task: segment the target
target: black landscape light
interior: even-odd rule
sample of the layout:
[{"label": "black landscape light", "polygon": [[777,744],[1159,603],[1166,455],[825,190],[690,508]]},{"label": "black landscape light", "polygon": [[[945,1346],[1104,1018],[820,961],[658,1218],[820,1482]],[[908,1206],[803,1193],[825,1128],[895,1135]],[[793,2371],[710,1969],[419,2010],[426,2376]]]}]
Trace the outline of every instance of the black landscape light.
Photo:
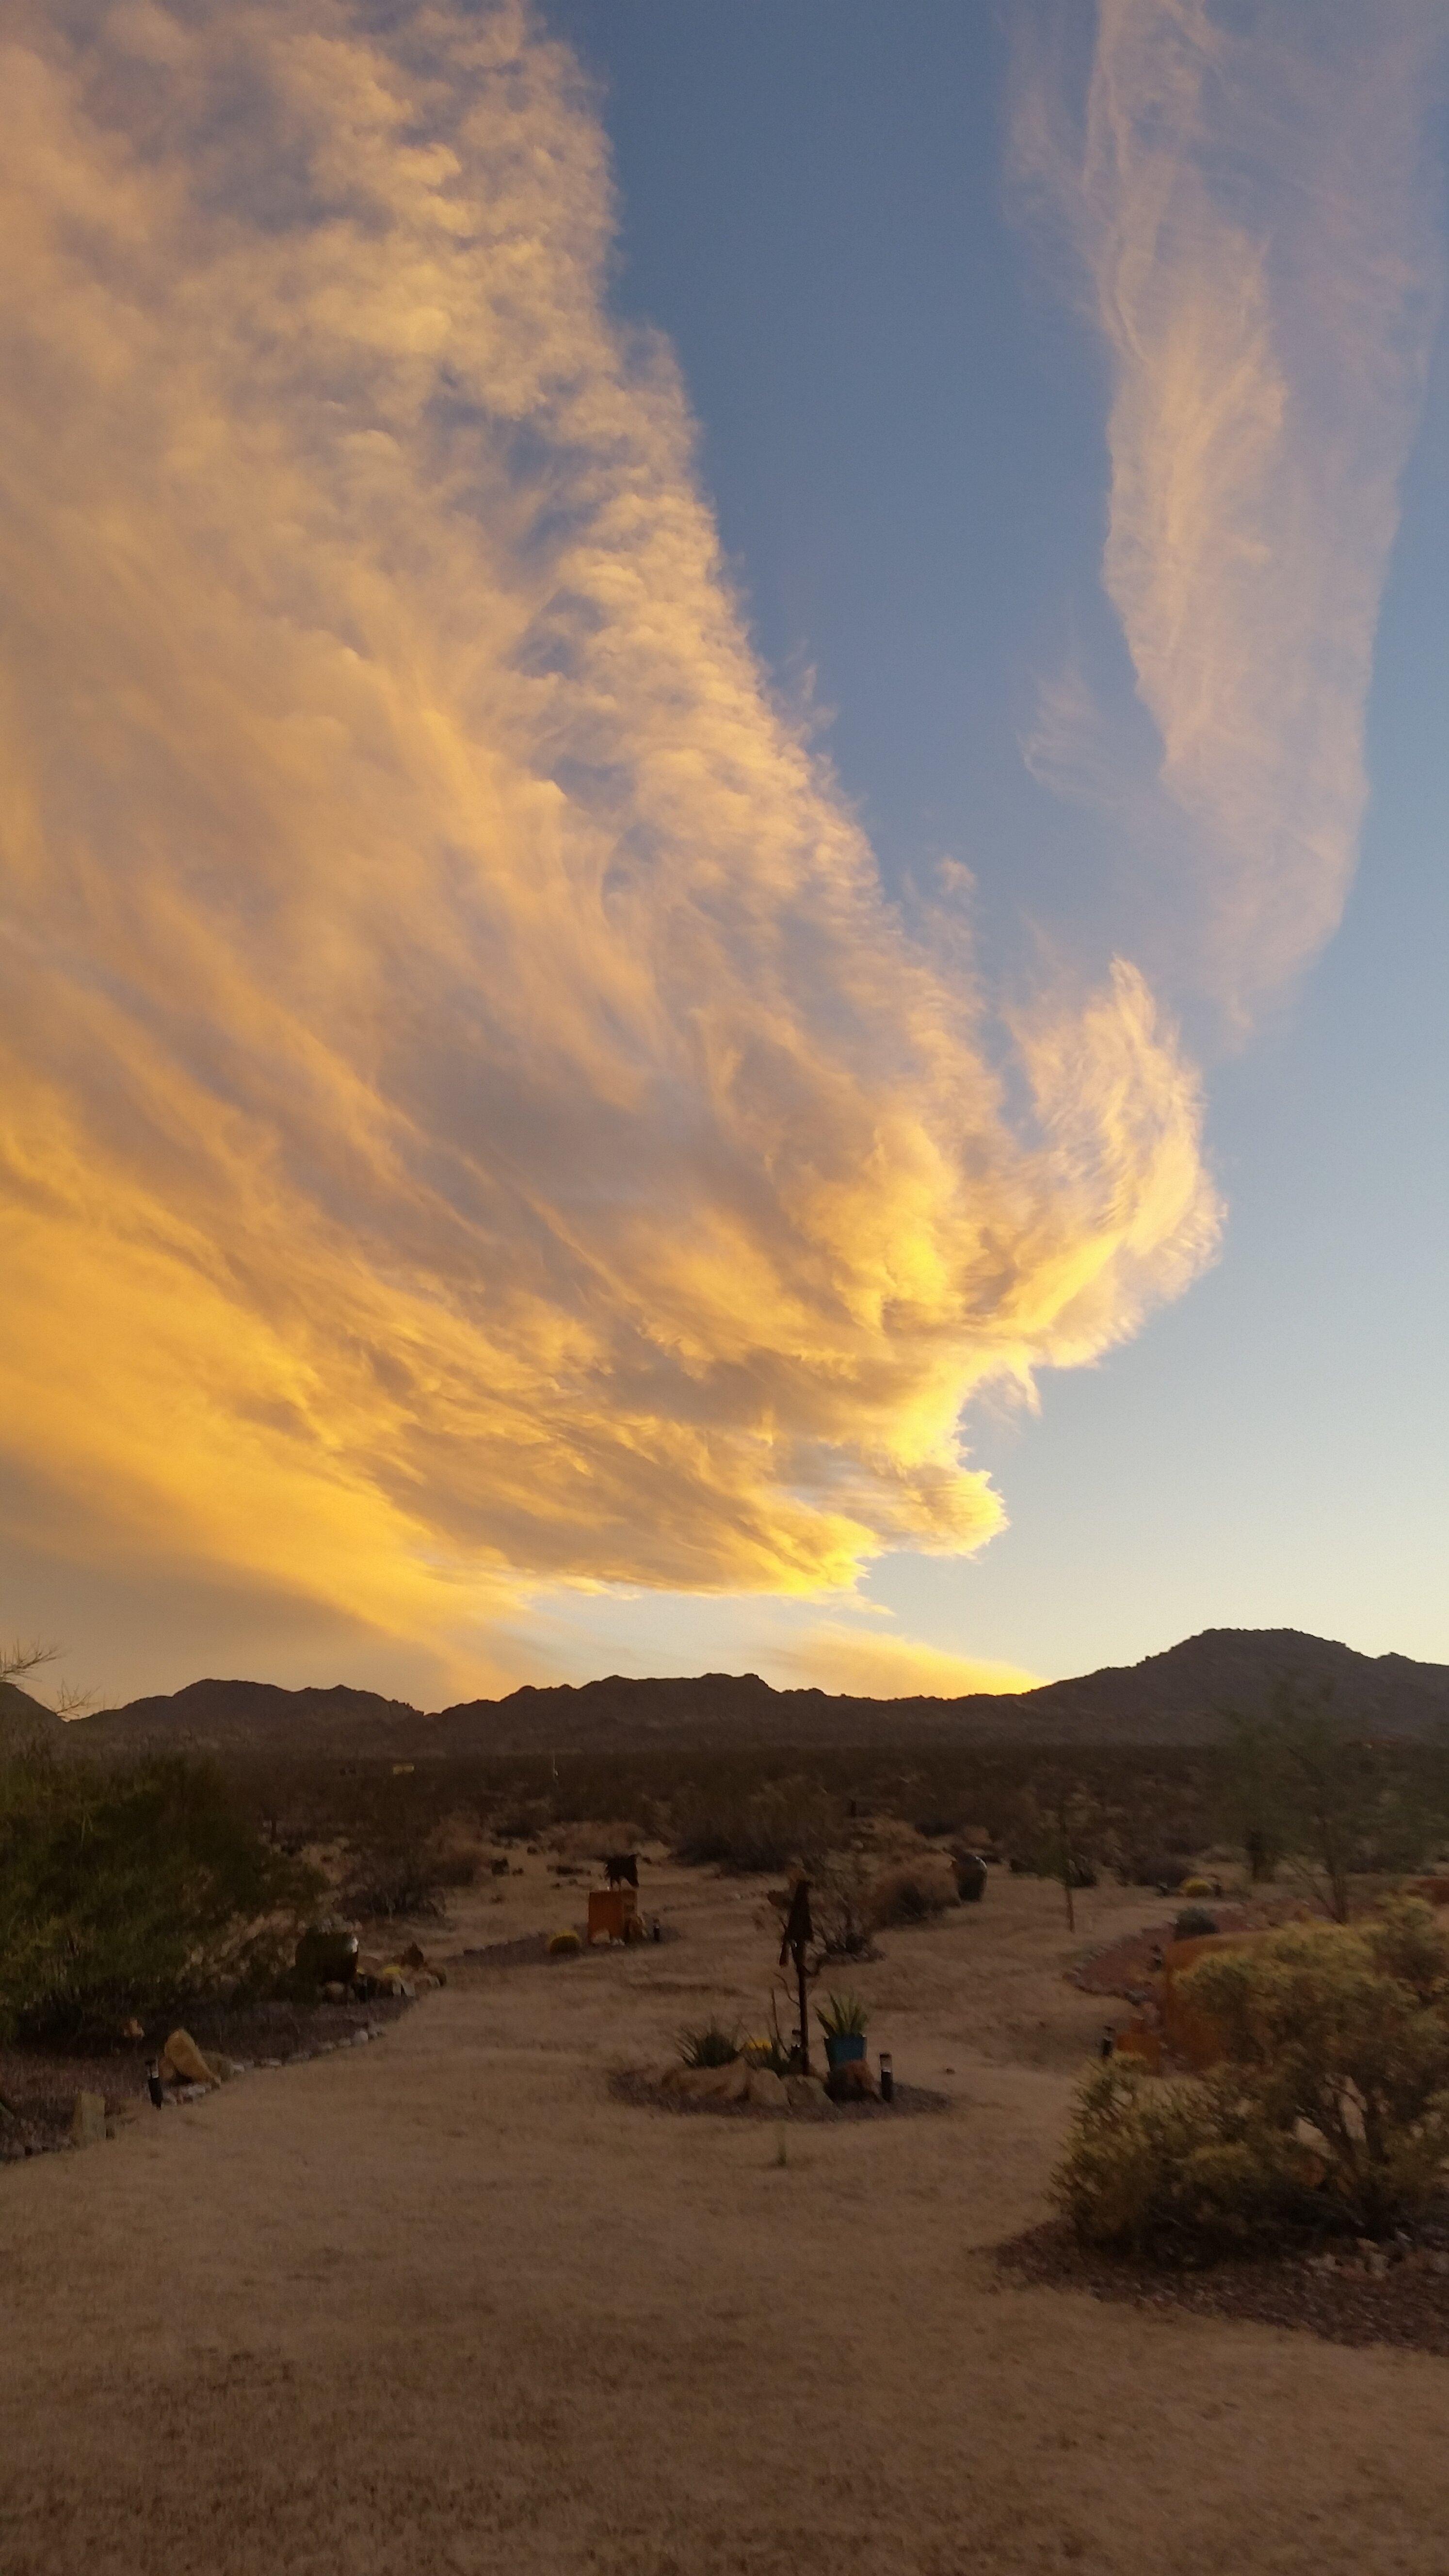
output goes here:
[{"label": "black landscape light", "polygon": [[881,2052],[878,2059],[879,2069],[880,2097],[883,2102],[890,2103],[894,2098],[894,2081],[892,2056],[886,2052]]},{"label": "black landscape light", "polygon": [[165,2097],[158,2060],[148,2061],[147,2071],[148,2093],[153,2106],[158,2108],[163,2107]]}]

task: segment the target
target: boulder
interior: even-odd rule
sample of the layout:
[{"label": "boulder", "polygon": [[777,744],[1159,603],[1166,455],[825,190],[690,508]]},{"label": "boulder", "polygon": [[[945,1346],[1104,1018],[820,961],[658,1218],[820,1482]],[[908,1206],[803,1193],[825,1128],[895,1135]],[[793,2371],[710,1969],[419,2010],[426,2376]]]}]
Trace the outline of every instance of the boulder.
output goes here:
[{"label": "boulder", "polygon": [[980,1902],[985,1892],[988,1881],[987,1865],[980,1853],[969,1849],[957,1849],[953,1855],[957,1892],[963,1903]]},{"label": "boulder", "polygon": [[726,2101],[743,2100],[746,2096],[750,2071],[744,2059],[736,2059],[725,2065],[695,2068],[686,2070],[692,2079],[687,2089],[698,2097]]},{"label": "boulder", "polygon": [[785,2083],[772,2069],[753,2065],[748,2071],[744,2098],[755,2108],[774,2111],[784,2111],[788,2106]]},{"label": "boulder", "polygon": [[840,2065],[832,2070],[826,2080],[826,2092],[832,2101],[839,2103],[861,2100],[880,2100],[878,2080],[867,2061],[859,2060]]},{"label": "boulder", "polygon": [[71,2142],[79,2148],[105,2141],[107,2131],[104,2096],[94,2092],[83,2090],[76,2093],[70,2131]]},{"label": "boulder", "polygon": [[222,2080],[190,2035],[181,2027],[168,2036],[160,2063],[161,2076],[185,2084],[199,2084],[208,2088],[216,2086]]},{"label": "boulder", "polygon": [[817,2079],[796,2073],[784,2079],[784,2089],[787,2105],[792,2113],[822,2117],[830,2108],[822,2086]]}]

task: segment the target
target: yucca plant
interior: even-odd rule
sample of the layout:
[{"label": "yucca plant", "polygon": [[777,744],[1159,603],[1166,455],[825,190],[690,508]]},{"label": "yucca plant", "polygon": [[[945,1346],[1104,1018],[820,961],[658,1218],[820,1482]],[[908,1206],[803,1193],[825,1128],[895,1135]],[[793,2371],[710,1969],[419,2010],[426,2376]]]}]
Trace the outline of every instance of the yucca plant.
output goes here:
[{"label": "yucca plant", "polygon": [[824,2006],[816,2006],[816,2017],[826,2038],[864,2037],[868,2028],[868,2015],[862,1999],[853,1992],[828,1995]]}]

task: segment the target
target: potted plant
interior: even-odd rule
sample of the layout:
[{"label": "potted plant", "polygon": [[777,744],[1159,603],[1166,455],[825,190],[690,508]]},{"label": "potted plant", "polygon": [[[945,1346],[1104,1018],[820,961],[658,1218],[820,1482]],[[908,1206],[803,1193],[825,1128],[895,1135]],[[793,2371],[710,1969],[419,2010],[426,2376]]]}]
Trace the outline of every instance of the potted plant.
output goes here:
[{"label": "potted plant", "polygon": [[832,2070],[839,2066],[865,2060],[868,2015],[861,1999],[853,1993],[837,1994],[831,1993],[823,2007],[817,2007],[816,2017],[823,2031],[827,2063]]}]

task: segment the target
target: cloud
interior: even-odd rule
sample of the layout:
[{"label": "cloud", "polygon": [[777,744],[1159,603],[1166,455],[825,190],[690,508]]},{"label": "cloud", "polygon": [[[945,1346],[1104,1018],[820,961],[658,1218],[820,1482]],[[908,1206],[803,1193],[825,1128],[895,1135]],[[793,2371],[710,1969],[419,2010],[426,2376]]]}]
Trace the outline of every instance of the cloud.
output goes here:
[{"label": "cloud", "polygon": [[959,1655],[901,1635],[860,1633],[842,1622],[823,1620],[788,1645],[776,1648],[770,1662],[780,1676],[780,1686],[810,1686],[849,1696],[892,1698],[917,1696],[954,1697],[977,1693],[1009,1695],[1038,1687],[1041,1677],[1011,1664]]},{"label": "cloud", "polygon": [[974,1388],[1102,1351],[1210,1256],[1217,1212],[1198,1157],[1198,1091],[1132,968],[991,1031],[972,984],[911,935],[883,895],[870,847],[757,665],[694,471],[692,421],[667,349],[617,329],[603,299],[613,220],[603,138],[572,59],[521,10],[312,0],[0,0],[5,260],[0,271],[0,574],[4,595],[0,840],[0,1453],[33,1543],[78,1563],[170,1569],[431,1640],[553,1581],[792,1593],[845,1585],[880,1548],[971,1549],[999,1523],[998,1499],[961,1458],[958,1420]]},{"label": "cloud", "polygon": [[[1081,16],[1047,7],[1027,14],[1015,108],[1016,172],[1036,206],[1053,203],[1089,274],[1088,304],[1111,355],[1110,502],[1103,572],[1161,748],[1157,864],[1186,883],[1194,900],[1177,948],[1198,983],[1240,1020],[1312,957],[1337,925],[1351,878],[1365,799],[1363,728],[1378,605],[1397,522],[1397,485],[1416,425],[1440,297],[1442,255],[1427,148],[1430,111],[1443,86],[1446,21],[1433,0],[1120,0],[1101,0],[1081,116],[1069,113]],[[1052,692],[1037,733],[1044,761],[1105,804],[1100,768],[1066,684]]]}]

